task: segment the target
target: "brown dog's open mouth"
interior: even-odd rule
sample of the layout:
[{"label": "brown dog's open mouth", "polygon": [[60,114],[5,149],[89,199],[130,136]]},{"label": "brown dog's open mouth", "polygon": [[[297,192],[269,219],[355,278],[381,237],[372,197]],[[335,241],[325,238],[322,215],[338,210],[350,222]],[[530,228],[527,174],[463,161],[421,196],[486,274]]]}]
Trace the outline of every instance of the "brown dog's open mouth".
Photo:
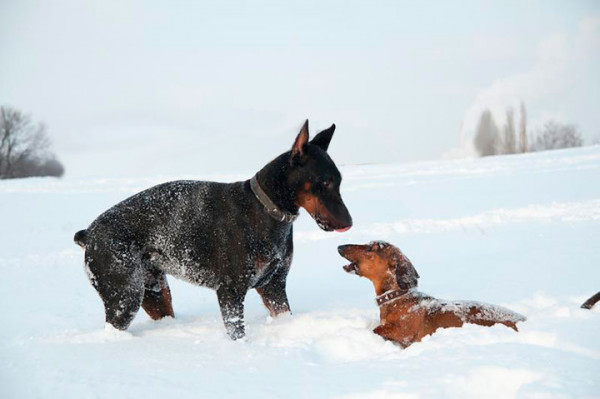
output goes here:
[{"label": "brown dog's open mouth", "polygon": [[358,265],[355,263],[353,262],[349,264],[342,267],[347,272],[352,274],[359,275],[358,269]]},{"label": "brown dog's open mouth", "polygon": [[341,256],[351,262],[343,267],[344,271],[348,273],[354,274],[360,276],[359,270],[360,270],[359,266],[357,262],[355,262],[356,258],[352,254],[353,250],[358,247],[355,245],[338,245],[338,251]]}]

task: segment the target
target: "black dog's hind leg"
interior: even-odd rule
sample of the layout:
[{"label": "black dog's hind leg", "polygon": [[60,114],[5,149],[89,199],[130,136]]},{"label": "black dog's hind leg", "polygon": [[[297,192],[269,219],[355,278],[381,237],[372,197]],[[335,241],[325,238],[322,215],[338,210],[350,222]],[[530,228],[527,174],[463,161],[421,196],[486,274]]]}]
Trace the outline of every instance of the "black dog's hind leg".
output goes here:
[{"label": "black dog's hind leg", "polygon": [[268,283],[261,287],[256,289],[262,299],[265,306],[268,310],[271,316],[274,317],[282,313],[291,312],[286,292],[286,280],[289,270],[289,266],[283,266],[274,274]]},{"label": "black dog's hind leg", "polygon": [[217,291],[217,295],[223,320],[224,322],[227,333],[231,339],[236,340],[245,337],[244,318],[244,301],[246,293],[244,290],[229,286],[221,286]]},{"label": "black dog's hind leg", "polygon": [[158,320],[167,316],[174,317],[174,313],[172,305],[172,299],[170,290],[165,273],[155,269],[149,269],[146,273],[144,287],[144,295],[142,303],[142,307],[147,314],[154,320]]},{"label": "black dog's hind leg", "polygon": [[[130,264],[132,257],[105,255],[100,254],[87,259],[87,265],[91,282],[103,301],[105,309],[105,321],[117,329],[126,330],[135,316],[141,304],[144,292],[143,276],[141,265]],[[127,259],[127,263],[122,259]]]}]

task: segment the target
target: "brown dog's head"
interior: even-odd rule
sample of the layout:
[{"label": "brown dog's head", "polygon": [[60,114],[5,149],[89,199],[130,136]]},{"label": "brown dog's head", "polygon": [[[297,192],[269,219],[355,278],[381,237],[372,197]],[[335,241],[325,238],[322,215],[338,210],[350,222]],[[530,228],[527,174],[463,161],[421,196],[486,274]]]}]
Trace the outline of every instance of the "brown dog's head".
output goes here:
[{"label": "brown dog's head", "polygon": [[375,241],[368,244],[360,245],[342,245],[338,247],[338,253],[352,263],[343,267],[346,272],[355,274],[359,276],[368,278],[377,286],[381,284],[388,276],[394,277],[399,288],[403,290],[408,290],[417,286],[419,276],[416,270],[408,258],[396,247],[386,242],[380,241]]}]

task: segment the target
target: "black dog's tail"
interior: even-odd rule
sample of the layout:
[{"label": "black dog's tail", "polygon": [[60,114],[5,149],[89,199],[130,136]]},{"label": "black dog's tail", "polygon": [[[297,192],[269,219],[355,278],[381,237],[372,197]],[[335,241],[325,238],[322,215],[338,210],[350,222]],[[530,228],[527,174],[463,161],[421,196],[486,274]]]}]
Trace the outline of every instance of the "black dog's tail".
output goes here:
[{"label": "black dog's tail", "polygon": [[74,234],[74,242],[83,248],[85,248],[86,242],[87,242],[88,234],[87,230],[81,230]]},{"label": "black dog's tail", "polygon": [[600,292],[598,292],[581,305],[581,308],[587,309],[591,309],[596,303],[600,301]]}]

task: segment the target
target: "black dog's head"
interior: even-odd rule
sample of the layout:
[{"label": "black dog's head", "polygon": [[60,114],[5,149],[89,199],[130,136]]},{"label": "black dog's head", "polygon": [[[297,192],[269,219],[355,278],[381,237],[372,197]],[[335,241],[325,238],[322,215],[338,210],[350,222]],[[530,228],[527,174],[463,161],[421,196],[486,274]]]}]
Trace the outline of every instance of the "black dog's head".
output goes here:
[{"label": "black dog's head", "polygon": [[304,208],[313,218],[322,230],[329,231],[347,231],[352,225],[352,219],[340,195],[341,174],[327,152],[328,147],[335,130],[335,124],[318,134],[309,142],[308,120],[306,120],[294,142],[292,149],[287,155],[289,164],[288,184],[295,190],[295,205]]}]

